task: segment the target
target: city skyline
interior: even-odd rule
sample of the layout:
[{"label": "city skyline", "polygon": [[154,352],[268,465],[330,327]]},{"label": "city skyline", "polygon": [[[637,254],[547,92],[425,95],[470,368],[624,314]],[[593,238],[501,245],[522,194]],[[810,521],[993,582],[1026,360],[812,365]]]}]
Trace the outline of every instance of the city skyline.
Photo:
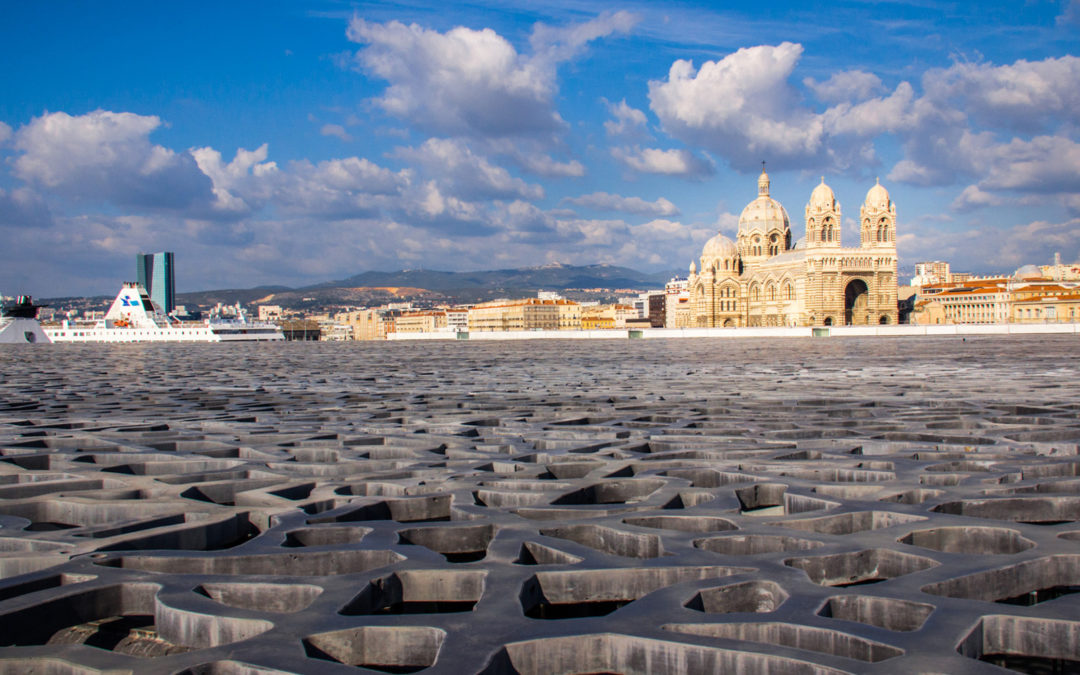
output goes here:
[{"label": "city skyline", "polygon": [[130,274],[130,256],[141,251],[172,250],[181,258],[176,290],[310,284],[373,270],[509,268],[553,262],[615,264],[645,271],[683,270],[717,231],[733,237],[739,213],[753,198],[762,160],[767,162],[775,197],[789,210],[795,237],[803,236],[803,207],[823,174],[842,205],[844,245],[858,242],[857,208],[878,176],[897,205],[897,246],[901,267],[939,258],[976,273],[1004,272],[1026,263],[1048,263],[1057,251],[1067,263],[1080,255],[1080,63],[1074,53],[1080,0],[1000,5],[841,2],[824,12],[790,5],[680,3],[657,9],[645,3],[554,3],[539,11],[520,4],[350,3],[327,2],[144,7],[127,3],[43,7],[31,4],[5,7],[0,135],[0,234],[5,240],[0,292],[47,296],[109,294]]}]

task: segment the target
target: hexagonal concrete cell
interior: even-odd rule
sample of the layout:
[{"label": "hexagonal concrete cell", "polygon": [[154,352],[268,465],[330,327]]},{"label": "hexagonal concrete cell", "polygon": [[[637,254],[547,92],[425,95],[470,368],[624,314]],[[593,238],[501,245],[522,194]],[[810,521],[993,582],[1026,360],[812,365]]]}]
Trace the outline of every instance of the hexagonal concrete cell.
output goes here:
[{"label": "hexagonal concrete cell", "polygon": [[430,667],[435,664],[446,635],[445,631],[437,628],[418,626],[365,626],[311,635],[303,639],[303,645],[306,653],[309,657],[393,673],[414,672]]},{"label": "hexagonal concrete cell", "polygon": [[660,537],[653,534],[637,534],[598,525],[585,524],[541,529],[540,535],[569,540],[600,552],[618,556],[637,558],[654,558],[665,555]]},{"label": "hexagonal concrete cell", "polygon": [[989,615],[981,617],[976,625],[958,645],[957,651],[965,656],[1015,671],[1030,673],[1080,673],[1080,622],[1005,615]]},{"label": "hexagonal concrete cell", "polygon": [[947,502],[932,508],[934,512],[982,518],[1036,524],[1051,525],[1080,520],[1080,496],[1060,496],[1058,497],[1027,497],[972,499]]},{"label": "hexagonal concrete cell", "polygon": [[872,625],[889,630],[907,632],[919,630],[935,608],[933,605],[892,598],[863,595],[839,595],[830,597],[817,612],[820,616]]},{"label": "hexagonal concrete cell", "polygon": [[591,485],[560,496],[551,502],[554,505],[615,504],[639,502],[666,485],[666,481],[655,479],[619,479]]},{"label": "hexagonal concrete cell", "polygon": [[239,556],[122,556],[101,561],[96,564],[127,569],[173,574],[266,575],[299,576],[325,576],[363,572],[405,560],[404,556],[388,550],[339,550],[341,551],[297,552],[274,554],[258,554]]},{"label": "hexagonal concrete cell", "polygon": [[248,663],[231,660],[221,660],[196,665],[174,673],[174,675],[289,675],[289,671],[285,671],[265,666],[258,666]]},{"label": "hexagonal concrete cell", "polygon": [[912,531],[897,541],[909,545],[943,552],[981,555],[990,554],[1015,554],[1029,549],[1035,546],[1035,542],[1022,536],[1019,531],[1003,528],[968,526],[953,526]]},{"label": "hexagonal concrete cell", "polygon": [[241,583],[219,582],[215,583],[203,583],[194,590],[226,606],[249,610],[276,613],[292,613],[301,611],[311,605],[323,591],[321,587],[305,584]]},{"label": "hexagonal concrete cell", "polygon": [[528,565],[541,565],[574,564],[582,562],[583,558],[562,551],[533,541],[524,541],[520,547],[518,557],[514,560],[515,564]]},{"label": "hexagonal concrete cell", "polygon": [[773,612],[788,599],[789,594],[773,581],[748,581],[740,583],[703,589],[684,605],[689,608],[706,613],[729,613],[740,612],[763,613]]},{"label": "hexagonal concrete cell", "polygon": [[768,673],[772,675],[846,675],[844,671],[800,660],[766,654],[717,648],[610,633],[543,638],[506,644],[490,660],[480,675],[546,675],[551,673],[621,673],[628,675],[643,675],[666,672],[707,673]]},{"label": "hexagonal concrete cell", "polygon": [[823,542],[780,535],[734,534],[694,540],[693,545],[697,548],[725,555],[754,555],[801,550],[810,550],[824,546]]},{"label": "hexagonal concrete cell", "polygon": [[747,641],[805,650],[873,663],[900,656],[905,651],[893,646],[833,630],[795,624],[775,622],[755,623],[677,624],[664,624],[663,629],[685,634],[717,638]]},{"label": "hexagonal concrete cell", "polygon": [[32,606],[0,615],[0,645],[58,645],[81,644],[141,658],[151,658],[189,651],[193,648],[216,646],[250,638],[274,627],[271,622],[180,612],[157,601],[158,584],[131,582],[72,592]]},{"label": "hexagonal concrete cell", "polygon": [[883,511],[861,511],[807,519],[795,520],[771,521],[767,523],[769,525],[825,534],[841,535],[852,534],[864,531],[891,527],[897,525],[926,520],[926,517]]},{"label": "hexagonal concrete cell", "polygon": [[537,619],[561,619],[604,616],[637,599],[660,588],[687,581],[722,577],[753,571],[753,568],[706,566],[690,567],[660,567],[629,569],[609,569],[538,572],[523,583],[520,598],[525,615]]},{"label": "hexagonal concrete cell", "polygon": [[487,570],[454,570],[432,569],[428,570],[402,570],[373,580],[338,613],[345,615],[393,614],[423,614],[465,612],[471,611],[483,595]]},{"label": "hexagonal concrete cell", "polygon": [[737,526],[729,520],[717,517],[695,516],[673,516],[639,516],[624,518],[623,523],[639,527],[696,533],[702,533],[737,530]]},{"label": "hexagonal concrete cell", "polygon": [[496,525],[451,526],[431,526],[412,528],[397,531],[400,544],[419,545],[441,554],[451,563],[463,563],[481,560],[486,556],[488,548],[497,531]]},{"label": "hexagonal concrete cell", "polygon": [[938,566],[941,564],[932,559],[885,549],[870,549],[861,551],[820,556],[793,558],[784,561],[786,565],[804,570],[812,582],[825,586],[846,587],[875,583]]},{"label": "hexagonal concrete cell", "polygon": [[358,543],[368,534],[372,532],[371,528],[352,525],[341,525],[339,526],[322,526],[303,528],[288,531],[283,546],[292,547],[341,546],[339,545]]},{"label": "hexagonal concrete cell", "polygon": [[924,586],[921,590],[926,593],[949,597],[982,600],[1015,605],[1030,606],[1080,592],[1080,555],[1066,554],[1043,557],[996,569],[976,573]]}]

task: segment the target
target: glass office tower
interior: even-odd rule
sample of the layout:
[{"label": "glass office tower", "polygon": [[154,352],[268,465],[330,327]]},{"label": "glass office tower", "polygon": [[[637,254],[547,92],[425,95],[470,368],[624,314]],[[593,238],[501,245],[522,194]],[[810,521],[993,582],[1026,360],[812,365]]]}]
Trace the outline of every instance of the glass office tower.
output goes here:
[{"label": "glass office tower", "polygon": [[167,313],[171,313],[175,308],[175,289],[173,255],[172,251],[150,254],[137,254],[137,281],[146,289],[154,303]]}]

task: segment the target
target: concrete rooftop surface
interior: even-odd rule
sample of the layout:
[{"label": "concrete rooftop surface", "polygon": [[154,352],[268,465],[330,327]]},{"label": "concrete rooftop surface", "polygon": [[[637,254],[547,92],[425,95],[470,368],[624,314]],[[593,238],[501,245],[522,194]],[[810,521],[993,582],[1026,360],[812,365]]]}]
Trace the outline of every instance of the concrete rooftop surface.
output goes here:
[{"label": "concrete rooftop surface", "polygon": [[0,672],[217,674],[390,672],[461,673],[909,673],[1078,672],[1080,658],[1080,341],[1071,336],[375,343],[44,345],[0,349]]}]

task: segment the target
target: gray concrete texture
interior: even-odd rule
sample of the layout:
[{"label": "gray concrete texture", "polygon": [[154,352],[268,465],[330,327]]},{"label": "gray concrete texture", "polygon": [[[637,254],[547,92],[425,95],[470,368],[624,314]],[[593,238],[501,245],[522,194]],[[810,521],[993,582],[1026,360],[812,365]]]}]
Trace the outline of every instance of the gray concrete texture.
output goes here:
[{"label": "gray concrete texture", "polygon": [[1080,667],[1080,352],[1075,335],[977,338],[721,340],[229,345],[18,346],[0,351],[0,673],[134,673],[243,674],[288,672],[573,673],[877,673],[1076,672]]}]

